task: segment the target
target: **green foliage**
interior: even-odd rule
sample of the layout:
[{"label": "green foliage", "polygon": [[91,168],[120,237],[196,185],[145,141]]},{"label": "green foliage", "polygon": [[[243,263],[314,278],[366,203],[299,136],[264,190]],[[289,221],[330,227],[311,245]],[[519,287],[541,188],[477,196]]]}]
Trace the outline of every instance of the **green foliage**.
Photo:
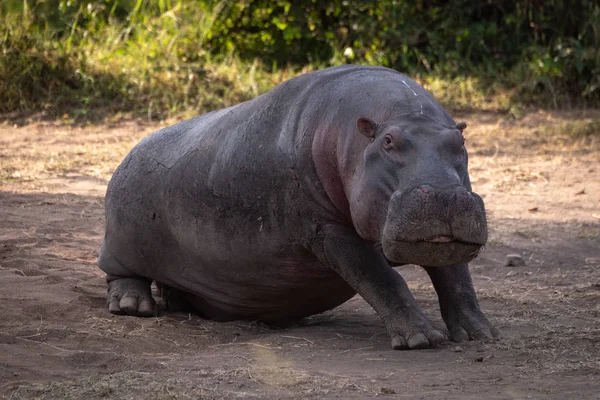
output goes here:
[{"label": "green foliage", "polygon": [[189,2],[172,3],[168,0],[156,2],[128,1],[80,2],[61,0],[38,1],[33,5],[26,2],[13,2],[0,5],[0,15],[7,16],[0,25],[0,113],[28,113],[36,110],[54,118],[66,112],[76,118],[91,118],[100,117],[107,112],[132,111],[146,116],[162,118],[177,112],[199,112],[231,105],[256,96],[279,82],[279,77],[262,71],[258,63],[242,63],[232,56],[215,63],[203,47],[204,34],[209,31],[213,18],[213,9],[195,7]]},{"label": "green foliage", "polygon": [[81,52],[66,51],[61,42],[48,39],[21,29],[6,30],[0,40],[2,55],[0,62],[0,112],[12,112],[22,110],[69,109],[77,109],[79,113],[85,113],[85,107],[92,99],[97,107],[103,103],[114,102],[113,107],[124,107],[126,102],[131,99],[121,93],[127,86],[126,80],[105,72],[91,70],[88,66],[85,53]]},{"label": "green foliage", "polygon": [[280,65],[289,62],[363,62],[388,66],[412,74],[433,74],[446,77],[473,76],[498,78],[512,71],[529,85],[531,94],[548,91],[556,102],[557,91],[597,101],[600,97],[600,3],[593,0],[572,1],[500,0],[491,1],[453,0],[439,1],[427,0],[407,1],[393,0],[372,2],[344,0],[319,1],[315,0],[247,0],[228,3],[214,25],[210,43],[217,53],[235,50],[242,58],[251,59],[259,57]]},{"label": "green foliage", "polygon": [[516,0],[391,0],[369,1],[345,0],[187,0],[6,0],[0,3],[0,113],[41,111],[50,115],[58,115],[67,109],[73,115],[89,117],[90,111],[133,111],[161,117],[178,111],[199,112],[236,103],[255,96],[300,71],[343,63],[367,63],[392,67],[415,77],[434,92],[437,97],[456,107],[498,108],[508,110],[520,105],[562,106],[583,103],[598,105],[600,101],[600,4],[594,0]]}]

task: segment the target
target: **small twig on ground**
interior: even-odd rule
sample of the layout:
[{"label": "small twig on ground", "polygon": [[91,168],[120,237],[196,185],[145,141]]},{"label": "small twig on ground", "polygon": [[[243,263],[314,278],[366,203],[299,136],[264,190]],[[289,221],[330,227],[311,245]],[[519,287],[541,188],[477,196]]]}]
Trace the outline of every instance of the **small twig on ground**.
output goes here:
[{"label": "small twig on ground", "polygon": [[188,313],[188,319],[186,320],[180,321],[179,324],[183,324],[184,323],[192,320],[191,315],[191,313]]},{"label": "small twig on ground", "polygon": [[286,338],[301,340],[303,340],[311,344],[314,344],[314,342],[308,339],[301,337],[286,335],[281,335],[281,337]]},{"label": "small twig on ground", "polygon": [[335,334],[335,335],[342,339],[348,339],[359,340],[363,341],[367,339],[365,339],[360,337],[358,337],[344,334],[336,333]]},{"label": "small twig on ground", "polygon": [[50,347],[56,350],[64,352],[68,352],[81,353],[85,352],[84,350],[66,349],[47,343],[34,340],[28,339],[24,337],[18,337],[18,336],[14,338],[21,340],[38,344]]},{"label": "small twig on ground", "polygon": [[23,276],[27,276],[22,270],[15,268],[9,269],[5,268],[0,265],[0,270],[5,270],[11,272],[17,272],[21,274]]},{"label": "small twig on ground", "polygon": [[178,347],[182,346],[179,344],[174,340],[166,338],[163,337],[163,340],[165,340],[174,344]]},{"label": "small twig on ground", "polygon": [[236,345],[249,345],[267,349],[281,349],[283,348],[278,346],[276,347],[263,345],[261,344],[249,342],[232,342],[228,343],[218,344],[210,346],[211,347],[222,347]]},{"label": "small twig on ground", "polygon": [[373,347],[374,346],[367,346],[365,347],[349,349],[343,351],[339,354],[342,354],[353,351],[357,351],[369,349]]},{"label": "small twig on ground", "polygon": [[379,332],[374,334],[368,339],[371,341],[376,337],[380,335],[386,334],[386,332]]}]

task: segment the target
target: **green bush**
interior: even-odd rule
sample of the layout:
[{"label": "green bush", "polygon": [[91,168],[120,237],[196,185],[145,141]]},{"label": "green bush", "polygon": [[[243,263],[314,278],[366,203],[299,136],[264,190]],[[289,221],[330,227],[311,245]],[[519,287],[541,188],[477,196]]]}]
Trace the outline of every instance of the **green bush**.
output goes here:
[{"label": "green bush", "polygon": [[513,70],[513,86],[524,80],[536,91],[545,89],[597,101],[599,97],[600,67],[600,3],[592,0],[514,1],[499,0],[493,1],[454,0],[440,1],[376,1],[371,2],[343,0],[322,1],[312,0],[248,0],[227,2],[209,35],[212,52],[221,53],[233,51],[245,59],[261,58],[279,65],[289,62],[363,62],[388,66],[412,74],[434,74],[448,77],[471,76],[498,78],[505,77]]},{"label": "green bush", "polygon": [[172,0],[6,0],[0,3],[0,113],[25,113],[42,111],[49,115],[59,115],[66,110],[72,114],[89,117],[89,111],[132,111],[160,117],[184,111],[199,112],[232,104],[253,97],[299,72],[342,63],[364,63],[388,66],[413,76],[435,92],[436,96],[452,106],[503,109],[529,104],[554,107],[586,103],[596,106],[600,103],[600,6],[597,1],[541,0],[414,0],[357,1],[353,0],[200,0],[194,1]]},{"label": "green bush", "polygon": [[201,37],[207,30],[205,24],[210,24],[211,10],[194,7],[189,3],[179,2],[173,6],[167,2],[149,3],[130,1],[80,2],[60,0],[49,0],[24,7],[25,2],[13,2],[14,9],[0,11],[5,17],[0,27],[0,113],[21,114],[39,112],[50,117],[61,117],[66,112],[68,118],[96,118],[112,112],[133,112],[154,118],[163,118],[175,113],[194,113],[227,106],[254,97],[279,82],[279,76],[265,73],[257,64],[241,62],[232,57],[216,62],[211,61],[211,55],[205,51]]}]

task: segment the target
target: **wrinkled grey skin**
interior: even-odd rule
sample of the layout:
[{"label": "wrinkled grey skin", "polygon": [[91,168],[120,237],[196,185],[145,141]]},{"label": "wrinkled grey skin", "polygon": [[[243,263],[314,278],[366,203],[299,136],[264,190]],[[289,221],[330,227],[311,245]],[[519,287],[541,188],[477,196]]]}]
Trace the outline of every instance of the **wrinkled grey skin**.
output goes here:
[{"label": "wrinkled grey skin", "polygon": [[425,89],[409,78],[392,70],[377,67],[343,66],[302,75],[253,100],[170,126],[145,138],[129,154],[113,175],[106,195],[106,234],[99,257],[99,267],[107,274],[109,311],[118,314],[150,316],[156,312],[149,285],[155,279],[172,308],[190,305],[202,316],[218,320],[249,319],[270,322],[300,318],[339,306],[358,292],[380,315],[396,349],[433,347],[445,339],[445,334],[435,329],[418,307],[404,280],[391,266],[410,263],[424,266],[439,296],[441,311],[453,341],[498,337],[499,331],[490,324],[479,308],[466,263],[475,257],[488,236],[483,202],[471,189],[462,134],[465,125],[456,123]]}]

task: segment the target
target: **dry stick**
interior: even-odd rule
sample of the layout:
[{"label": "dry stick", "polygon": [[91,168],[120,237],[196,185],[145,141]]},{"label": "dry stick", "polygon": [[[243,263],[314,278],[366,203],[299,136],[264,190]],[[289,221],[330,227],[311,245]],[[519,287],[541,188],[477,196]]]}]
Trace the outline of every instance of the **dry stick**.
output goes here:
[{"label": "dry stick", "polygon": [[367,346],[365,347],[349,349],[343,351],[339,354],[343,354],[352,351],[356,351],[369,349],[373,347],[374,346]]},{"label": "dry stick", "polygon": [[380,335],[386,334],[386,332],[379,332],[377,333],[376,333],[369,338],[369,341],[371,341],[376,337]]},{"label": "dry stick", "polygon": [[286,338],[294,339],[303,340],[311,344],[314,344],[314,342],[308,339],[301,337],[286,335],[281,335],[281,337]]},{"label": "dry stick", "polygon": [[[16,339],[18,339],[24,341],[42,345],[50,347],[56,350],[64,352],[85,353],[86,351],[85,350],[69,349],[62,348],[51,344],[35,340],[27,339],[27,337],[31,337],[31,336],[27,336],[23,337],[19,336],[14,336],[6,332],[0,332],[0,334],[6,335],[8,336],[12,336]],[[97,353],[117,354],[113,351],[99,351]],[[34,335],[32,336],[37,336],[38,335]]]},{"label": "dry stick", "polygon": [[238,345],[249,345],[267,349],[282,349],[282,347],[273,347],[250,342],[229,342],[231,343],[227,343],[212,345],[209,347],[220,347]]},{"label": "dry stick", "polygon": [[10,272],[19,272],[22,276],[26,276],[26,275],[22,270],[15,268],[11,269],[7,269],[3,267],[0,264],[0,270],[6,270]]},{"label": "dry stick", "polygon": [[[34,340],[27,339],[23,337],[14,337],[17,339],[25,341],[43,345],[48,346],[56,350],[58,350],[64,352],[84,353],[85,351],[84,350],[66,349],[55,346],[51,344]],[[107,352],[110,353],[115,353],[113,352]]]}]

